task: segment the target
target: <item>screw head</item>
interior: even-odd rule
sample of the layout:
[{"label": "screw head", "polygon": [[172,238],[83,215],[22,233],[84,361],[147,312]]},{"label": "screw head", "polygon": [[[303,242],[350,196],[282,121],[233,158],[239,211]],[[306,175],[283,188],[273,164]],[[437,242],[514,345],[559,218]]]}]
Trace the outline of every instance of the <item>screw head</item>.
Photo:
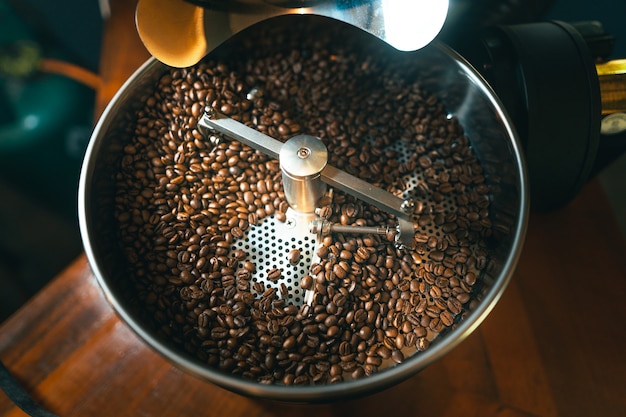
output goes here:
[{"label": "screw head", "polygon": [[406,199],[401,205],[401,207],[400,207],[403,212],[408,214],[412,214],[415,208],[415,204],[414,200],[410,199]]}]

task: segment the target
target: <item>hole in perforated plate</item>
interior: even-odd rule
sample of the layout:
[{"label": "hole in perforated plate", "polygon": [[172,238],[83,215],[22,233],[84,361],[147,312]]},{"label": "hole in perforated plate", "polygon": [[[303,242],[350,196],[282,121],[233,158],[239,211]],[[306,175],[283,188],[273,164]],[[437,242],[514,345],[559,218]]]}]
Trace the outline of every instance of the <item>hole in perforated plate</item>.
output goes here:
[{"label": "hole in perforated plate", "polygon": [[[309,223],[316,216],[312,214],[298,213],[288,210],[286,222],[278,221],[272,216],[266,218],[255,225],[251,225],[246,236],[233,243],[232,250],[241,249],[248,255],[241,261],[238,268],[243,268],[244,262],[249,261],[255,265],[255,271],[252,275],[252,283],[259,282],[263,284],[264,288],[275,288],[277,296],[288,304],[299,306],[305,303],[305,293],[300,284],[303,277],[309,273],[311,265],[314,261],[317,244],[316,235],[309,233]],[[281,269],[281,277],[277,280],[269,280],[268,273],[275,268]],[[292,264],[289,258],[290,253],[294,249],[300,251],[300,258],[298,263]],[[257,295],[261,295],[252,290]]]}]

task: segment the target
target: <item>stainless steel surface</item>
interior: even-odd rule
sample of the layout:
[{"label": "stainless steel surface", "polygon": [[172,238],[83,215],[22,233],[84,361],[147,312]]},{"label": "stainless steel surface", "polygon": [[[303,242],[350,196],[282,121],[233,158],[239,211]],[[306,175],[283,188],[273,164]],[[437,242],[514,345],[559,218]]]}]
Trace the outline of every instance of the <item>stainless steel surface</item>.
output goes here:
[{"label": "stainless steel surface", "polygon": [[374,234],[386,236],[395,235],[397,231],[387,226],[383,227],[358,226],[335,224],[332,222],[317,218],[310,223],[310,232],[314,234],[319,234],[322,236],[327,236],[333,233],[367,234]]},{"label": "stainless steel surface", "polygon": [[412,209],[414,205],[406,200],[398,197],[383,189],[372,185],[367,182],[362,180],[332,166],[328,165],[322,172],[323,181],[332,187],[350,194],[366,202],[374,205],[400,218],[409,218],[413,213]]},{"label": "stainless steel surface", "polygon": [[[245,238],[235,241],[231,252],[239,249],[243,250],[248,254],[244,261],[253,262],[256,266],[255,279],[265,287],[275,289],[282,299],[289,303],[299,306],[312,303],[313,291],[304,291],[299,284],[303,277],[309,274],[312,263],[320,261],[315,252],[320,242],[316,235],[309,232],[309,223],[316,218],[315,214],[296,211],[288,208],[286,215],[286,220],[282,222],[273,217],[267,217],[258,224],[251,226],[250,230]],[[267,278],[269,271],[274,268],[280,268],[282,277],[280,281],[273,281]],[[289,262],[289,254],[290,250],[298,250],[301,255],[300,260],[296,263]],[[258,296],[263,295],[254,293]]]},{"label": "stainless steel surface", "polygon": [[209,136],[212,130],[216,131],[245,144],[250,147],[261,152],[274,159],[279,159],[280,151],[283,145],[283,143],[222,114],[216,111],[210,111],[205,113],[198,122],[198,126],[202,129],[205,136]]},{"label": "stainless steel surface", "polygon": [[285,142],[280,151],[279,159],[282,175],[285,198],[293,210],[308,213],[314,213],[319,201],[326,191],[326,185],[321,179],[321,172],[327,164],[328,159],[326,146],[317,138],[307,135],[298,135]]},{"label": "stainless steel surface", "polygon": [[[298,401],[326,401],[366,394],[389,387],[415,374],[456,347],[479,325],[495,306],[512,276],[520,254],[526,230],[528,203],[525,167],[515,133],[499,101],[480,76],[462,58],[445,46],[435,42],[414,54],[414,76],[419,77],[423,87],[434,94],[454,118],[458,119],[484,169],[484,173],[492,188],[490,217],[495,232],[489,242],[490,260],[476,295],[476,301],[458,325],[437,337],[428,349],[408,358],[401,364],[365,378],[330,385],[302,386],[264,385],[219,371],[175,348],[144,320],[136,310],[137,304],[125,297],[124,286],[127,279],[122,253],[116,240],[113,210],[115,204],[113,183],[122,149],[132,133],[132,116],[154,88],[156,80],[169,69],[155,59],[149,60],[125,83],[104,112],[97,124],[88,147],[79,185],[79,218],[84,247],[92,269],[108,299],[123,320],[147,343],[185,371],[233,391],[267,399]],[[285,223],[259,227],[248,234],[248,245],[263,250],[255,256],[265,256],[266,246],[281,245],[281,251],[288,251],[292,244],[284,228],[292,225],[288,218]],[[307,233],[310,219],[296,219],[296,228],[304,223]],[[312,247],[317,243],[311,241],[301,241],[300,245]],[[287,296],[307,298],[301,293]],[[312,261],[313,251],[304,256]],[[268,228],[280,229],[269,233]],[[298,279],[299,271],[291,279]],[[418,229],[421,234],[429,232]]]},{"label": "stainless steel surface", "polygon": [[415,224],[410,220],[400,217],[399,216],[398,221],[396,240],[396,244],[410,249],[414,249],[416,245],[415,236]]}]

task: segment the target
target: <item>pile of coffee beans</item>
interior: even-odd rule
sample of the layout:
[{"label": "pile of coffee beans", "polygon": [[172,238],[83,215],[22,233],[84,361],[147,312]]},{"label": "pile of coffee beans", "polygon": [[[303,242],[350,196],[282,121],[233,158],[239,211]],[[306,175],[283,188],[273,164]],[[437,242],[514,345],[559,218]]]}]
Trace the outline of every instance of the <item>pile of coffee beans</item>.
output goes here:
[{"label": "pile of coffee beans", "polygon": [[[129,294],[162,337],[212,368],[268,384],[327,384],[374,374],[428,348],[436,336],[455,326],[472,305],[475,289],[489,258],[486,241],[492,232],[489,216],[489,190],[480,165],[461,126],[432,95],[422,89],[418,78],[411,73],[410,59],[402,59],[380,46],[367,46],[359,35],[353,39],[343,26],[305,29],[298,27],[275,29],[236,40],[248,52],[229,55],[216,53],[192,68],[167,70],[137,115],[132,137],[125,146],[116,178],[115,212],[120,243],[128,261]],[[245,237],[250,229],[270,215],[283,222],[287,209],[278,162],[236,141],[226,140],[214,145],[196,126],[207,107],[219,111],[283,142],[296,134],[316,135],[329,149],[329,164],[417,203],[415,249],[398,247],[385,236],[334,234],[323,239],[316,251],[319,258],[299,285],[313,294],[310,304],[292,305],[275,289],[255,277],[256,266],[233,243]],[[343,225],[395,226],[394,217],[351,196],[331,189],[320,204],[320,216]],[[292,263],[299,263],[300,253],[297,248],[289,255]],[[281,281],[281,271],[277,268],[268,279]]]}]

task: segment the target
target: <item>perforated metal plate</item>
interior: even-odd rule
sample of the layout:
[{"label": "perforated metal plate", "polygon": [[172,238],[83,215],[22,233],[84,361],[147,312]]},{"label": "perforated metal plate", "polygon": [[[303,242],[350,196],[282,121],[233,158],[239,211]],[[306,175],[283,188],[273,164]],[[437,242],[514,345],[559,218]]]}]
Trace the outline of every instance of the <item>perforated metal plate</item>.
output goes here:
[{"label": "perforated metal plate", "polygon": [[[245,237],[234,242],[232,250],[241,249],[247,253],[247,258],[240,263],[239,268],[243,268],[244,261],[252,262],[256,268],[252,276],[252,283],[259,282],[263,284],[265,289],[270,288],[275,288],[279,298],[284,299],[286,303],[300,306],[306,302],[306,291],[301,288],[300,283],[303,277],[309,273],[312,263],[317,259],[315,254],[318,245],[317,236],[309,232],[309,224],[316,216],[312,214],[298,213],[288,208],[286,222],[278,221],[274,216],[269,216],[259,223],[250,227]],[[291,250],[299,250],[301,259],[295,264],[290,263],[290,254]],[[276,280],[268,279],[268,273],[275,268],[281,269],[281,276]]]},{"label": "perforated metal plate", "polygon": [[[312,264],[319,261],[316,254],[319,243],[316,234],[310,233],[309,224],[317,215],[300,213],[288,208],[286,222],[279,221],[273,216],[269,216],[255,225],[251,225],[245,237],[233,243],[232,250],[241,249],[248,255],[238,266],[243,269],[244,262],[248,261],[254,264],[256,269],[252,276],[252,283],[261,283],[265,289],[275,288],[279,298],[284,299],[286,303],[299,306],[310,301],[314,293],[302,289],[300,283],[303,277],[309,273]],[[411,172],[406,173],[402,178],[403,188],[401,197],[421,202],[425,208],[422,213],[418,212],[414,218],[415,222],[420,214],[429,214],[434,206],[442,207],[445,214],[455,210],[455,203],[452,197],[448,197],[436,204],[430,196],[419,190],[425,180],[422,168],[418,167]],[[386,149],[396,151],[398,162],[406,164],[412,152],[405,142],[397,141]],[[430,236],[442,236],[441,226],[431,222],[427,225],[420,227],[421,232]],[[300,261],[295,264],[289,263],[290,250],[300,250]],[[269,271],[279,268],[282,276],[275,280],[268,278]]]}]

